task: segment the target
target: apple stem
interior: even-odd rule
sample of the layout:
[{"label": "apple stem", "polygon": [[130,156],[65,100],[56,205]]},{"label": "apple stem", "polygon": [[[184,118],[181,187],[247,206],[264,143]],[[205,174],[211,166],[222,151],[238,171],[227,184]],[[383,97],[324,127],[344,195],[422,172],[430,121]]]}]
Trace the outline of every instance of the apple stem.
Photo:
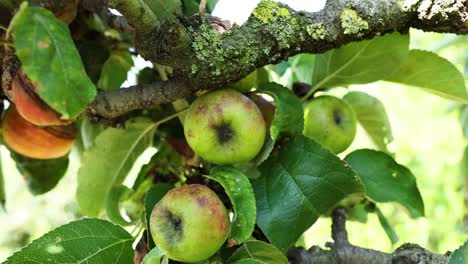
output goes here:
[{"label": "apple stem", "polygon": [[328,81],[328,77],[314,85],[308,92],[304,97],[300,98],[300,101],[303,102],[306,100],[316,92],[322,85]]},{"label": "apple stem", "polygon": [[183,110],[175,113],[160,120],[155,122],[155,125],[158,126],[168,121],[170,121],[170,120],[183,114],[186,112],[187,112],[188,108],[187,108]]}]

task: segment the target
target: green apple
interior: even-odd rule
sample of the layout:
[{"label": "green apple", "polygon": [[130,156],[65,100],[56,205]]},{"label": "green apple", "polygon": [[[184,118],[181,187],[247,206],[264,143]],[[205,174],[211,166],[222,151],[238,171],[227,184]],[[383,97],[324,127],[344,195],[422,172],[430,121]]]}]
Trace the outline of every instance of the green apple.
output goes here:
[{"label": "green apple", "polygon": [[186,115],[184,125],[184,133],[188,143],[195,152],[204,159],[210,162],[218,164],[230,164],[244,162],[251,160],[257,155],[263,146],[266,134],[266,128],[265,121],[260,110],[252,100],[235,90],[231,89],[222,89],[210,92],[196,99],[191,105]]},{"label": "green apple", "polygon": [[217,195],[212,190],[205,186],[196,184],[182,186],[171,190],[155,205],[152,211],[150,219],[150,230],[154,241],[165,253],[167,257],[173,260],[184,262],[198,262],[209,258],[219,250],[228,237],[230,230],[230,223],[228,213],[225,207]]},{"label": "green apple", "polygon": [[328,148],[333,152],[337,154],[340,153],[350,146],[354,139],[356,134],[356,117],[354,112],[350,106],[344,101],[336,97],[324,95],[313,99],[304,106],[304,135],[317,141],[324,146]]}]

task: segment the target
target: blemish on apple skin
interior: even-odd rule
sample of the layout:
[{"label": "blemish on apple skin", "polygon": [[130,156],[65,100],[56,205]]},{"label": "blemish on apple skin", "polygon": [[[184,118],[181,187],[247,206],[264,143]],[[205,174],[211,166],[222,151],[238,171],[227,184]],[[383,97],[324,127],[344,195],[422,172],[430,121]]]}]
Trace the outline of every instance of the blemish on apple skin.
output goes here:
[{"label": "blemish on apple skin", "polygon": [[187,134],[188,134],[189,137],[193,137],[193,133],[191,129],[189,129]]},{"label": "blemish on apple skin", "polygon": [[217,105],[216,103],[215,109],[216,113],[221,114],[219,115],[223,114],[223,110],[222,106],[218,103]]},{"label": "blemish on apple skin", "polygon": [[200,207],[204,207],[207,205],[207,201],[206,198],[202,197],[197,197],[196,200],[197,198],[197,202]]},{"label": "blemish on apple skin", "polygon": [[197,113],[199,113],[206,114],[208,107],[206,104],[202,104],[198,105],[197,109]]}]

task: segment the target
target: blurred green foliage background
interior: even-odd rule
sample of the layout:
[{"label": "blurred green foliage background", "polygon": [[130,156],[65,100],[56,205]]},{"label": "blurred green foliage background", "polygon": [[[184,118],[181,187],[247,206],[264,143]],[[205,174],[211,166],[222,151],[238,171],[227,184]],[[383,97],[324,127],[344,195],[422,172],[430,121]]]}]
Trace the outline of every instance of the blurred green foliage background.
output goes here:
[{"label": "blurred green foliage background", "polygon": [[[393,204],[384,204],[379,206],[401,239],[393,246],[378,222],[376,215],[370,215],[367,223],[348,222],[349,239],[352,243],[361,246],[389,252],[405,242],[413,242],[436,252],[442,253],[457,248],[468,237],[467,228],[463,226],[464,208],[464,196],[468,175],[463,175],[461,170],[463,153],[468,140],[463,138],[459,114],[454,103],[412,87],[399,86],[390,83],[379,82],[370,84],[349,87],[349,89],[368,92],[381,100],[386,107],[392,126],[394,139],[389,148],[396,156],[396,160],[410,169],[417,178],[419,188],[425,203],[426,218],[411,219],[403,207]],[[72,161],[68,172],[55,189],[46,194],[34,197],[28,192],[25,182],[17,171],[5,148],[1,147],[0,153],[2,161],[7,197],[6,212],[0,210],[0,261],[4,260],[10,255],[31,241],[58,226],[80,217],[75,199],[76,177],[78,166],[78,156],[72,152]],[[418,31],[411,31],[411,48],[428,50],[436,52],[456,65],[460,71],[465,71],[468,63],[468,38],[445,34],[425,33]],[[305,241],[306,246],[317,245],[323,246],[326,241],[331,241],[330,230],[330,218],[322,218],[306,232]],[[356,148],[372,148],[373,146],[364,131],[360,129],[356,140],[343,156]],[[334,89],[333,94],[343,95],[348,89]],[[279,80],[286,84],[288,80]]]}]

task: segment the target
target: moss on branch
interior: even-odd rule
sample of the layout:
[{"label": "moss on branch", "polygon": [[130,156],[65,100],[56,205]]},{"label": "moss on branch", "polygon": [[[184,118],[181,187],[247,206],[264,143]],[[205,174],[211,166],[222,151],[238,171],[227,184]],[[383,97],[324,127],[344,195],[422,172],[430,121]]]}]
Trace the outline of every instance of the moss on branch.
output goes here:
[{"label": "moss on branch", "polygon": [[[393,31],[408,32],[410,27],[431,31],[464,34],[468,34],[468,16],[464,0],[328,0],[323,10],[313,13],[299,12],[271,0],[262,0],[245,24],[219,32],[211,28],[210,23],[198,17],[190,18],[180,17],[173,19],[160,21],[145,4],[143,0],[95,0],[101,3],[110,3],[121,12],[136,31],[134,44],[138,54],[153,62],[173,68],[175,77],[190,85],[177,85],[176,93],[172,92],[160,99],[148,101],[141,97],[141,87],[135,86],[124,93],[129,99],[130,108],[118,100],[118,106],[100,107],[96,103],[91,107],[96,115],[118,116],[130,109],[149,108],[157,104],[171,102],[200,90],[218,88],[241,79],[254,70],[264,65],[277,63],[299,53],[321,53],[354,41],[364,40]],[[111,102],[113,96],[120,96],[117,91],[98,97],[97,102]],[[50,3],[61,4],[59,0],[35,0]],[[155,85],[154,88],[159,92],[162,85]],[[111,114],[106,109],[113,107]],[[149,91],[152,87],[148,87],[144,90]]]}]

